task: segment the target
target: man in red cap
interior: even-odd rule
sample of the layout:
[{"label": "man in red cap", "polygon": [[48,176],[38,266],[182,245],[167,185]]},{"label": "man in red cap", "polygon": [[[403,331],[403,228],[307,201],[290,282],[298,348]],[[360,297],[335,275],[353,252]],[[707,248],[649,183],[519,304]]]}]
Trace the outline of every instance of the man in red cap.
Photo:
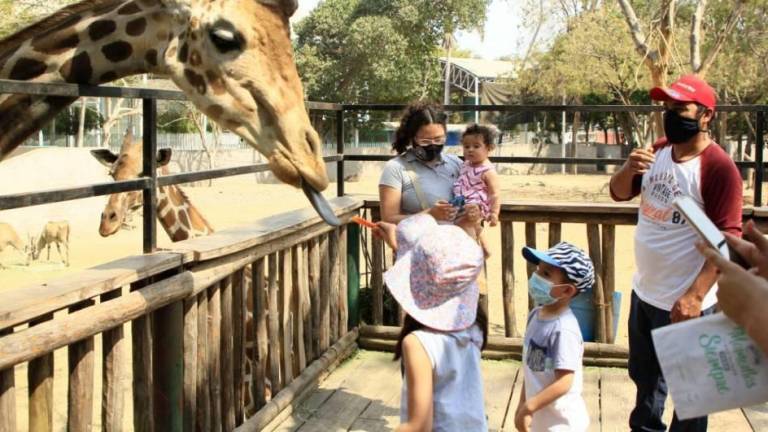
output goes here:
[{"label": "man in red cap", "polygon": [[[737,235],[741,234],[742,180],[738,169],[722,148],[713,141],[709,132],[716,106],[715,92],[705,81],[693,75],[685,75],[668,87],[651,89],[651,99],[665,102],[664,123],[665,137],[657,141],[651,149],[635,149],[620,170],[611,177],[610,192],[615,201],[627,201],[640,194],[641,200],[635,237],[635,255],[637,271],[634,276],[629,323],[629,373],[637,388],[636,405],[630,416],[631,431],[666,431],[666,426],[662,420],[667,387],[658,363],[651,336],[653,329],[715,312],[717,270],[694,248],[699,236],[672,205],[676,197],[690,196],[720,229]],[[681,421],[674,415],[670,431],[707,431],[707,417]]]}]

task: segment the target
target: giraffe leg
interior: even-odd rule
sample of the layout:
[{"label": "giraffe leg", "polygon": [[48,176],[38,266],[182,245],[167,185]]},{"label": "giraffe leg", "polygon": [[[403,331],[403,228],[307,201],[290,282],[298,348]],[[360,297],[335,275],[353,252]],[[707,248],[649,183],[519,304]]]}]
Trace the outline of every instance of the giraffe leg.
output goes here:
[{"label": "giraffe leg", "polygon": [[56,242],[56,247],[61,260],[62,260],[63,264],[65,261],[65,259],[61,251],[60,244],[59,242]]}]

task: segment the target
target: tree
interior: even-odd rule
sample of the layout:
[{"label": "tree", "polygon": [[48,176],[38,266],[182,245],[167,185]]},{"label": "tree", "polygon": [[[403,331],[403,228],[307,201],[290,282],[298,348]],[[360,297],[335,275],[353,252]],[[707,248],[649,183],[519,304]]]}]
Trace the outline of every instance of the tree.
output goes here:
[{"label": "tree", "polygon": [[410,100],[437,96],[439,92],[439,75],[438,52],[445,35],[458,30],[480,28],[484,22],[489,0],[448,0],[437,2],[425,0],[328,0],[322,3],[306,18],[296,25],[296,60],[309,99],[353,103],[402,103]]},{"label": "tree", "polygon": [[[679,15],[678,2],[674,0],[662,0],[650,22],[648,35],[643,31],[643,27],[630,0],[618,0],[630,32],[636,50],[643,60],[650,73],[653,86],[666,86],[669,73],[671,56],[675,52],[677,39],[676,26]],[[713,64],[715,60],[740,17],[747,0],[728,0],[714,1],[720,6],[728,5],[729,13],[724,19],[708,28],[706,33],[702,25],[707,14],[708,0],[696,0],[694,4],[695,8],[690,16],[689,47],[689,55],[687,65],[680,68],[704,77]],[[658,135],[663,135],[663,125],[659,113],[653,117]],[[706,43],[708,50],[702,60],[702,48]],[[706,34],[712,35],[711,41],[705,41]]]}]

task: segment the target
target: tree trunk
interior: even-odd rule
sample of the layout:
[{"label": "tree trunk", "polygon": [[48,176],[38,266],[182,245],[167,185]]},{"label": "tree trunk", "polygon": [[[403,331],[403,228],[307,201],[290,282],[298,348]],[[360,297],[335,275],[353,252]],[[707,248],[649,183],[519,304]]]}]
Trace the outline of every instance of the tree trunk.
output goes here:
[{"label": "tree trunk", "polygon": [[82,97],[81,100],[81,105],[79,115],[79,119],[77,137],[75,147],[79,148],[83,147],[84,136],[85,126],[85,120],[87,105],[87,97]]},{"label": "tree trunk", "polygon": [[[577,157],[578,133],[580,126],[581,113],[577,111],[574,114],[572,126],[572,136],[571,145],[569,151],[569,157],[573,158]],[[571,164],[569,168],[569,173],[574,175],[578,173],[578,166],[575,164]]]}]

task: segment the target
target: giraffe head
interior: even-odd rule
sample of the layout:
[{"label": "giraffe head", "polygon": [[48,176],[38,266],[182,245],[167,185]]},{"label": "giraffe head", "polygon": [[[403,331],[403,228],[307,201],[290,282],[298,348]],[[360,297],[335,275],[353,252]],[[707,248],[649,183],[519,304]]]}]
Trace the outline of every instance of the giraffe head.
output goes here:
[{"label": "giraffe head", "polygon": [[[124,137],[119,154],[115,154],[107,149],[91,150],[92,155],[100,162],[109,168],[109,175],[115,180],[128,180],[138,178],[142,173],[142,142],[135,140],[129,131]],[[130,191],[117,193],[110,195],[107,203],[102,213],[99,229],[99,233],[104,237],[112,235],[119,231],[129,213],[137,210],[141,207],[143,200],[141,191]],[[165,166],[169,163],[171,154],[170,149],[159,149],[157,157],[158,168]]]},{"label": "giraffe head", "polygon": [[[303,100],[303,90],[293,59],[288,20],[298,6],[296,0],[88,0],[67,7],[47,18],[22,30],[0,42],[0,77],[26,81],[101,84],[125,76],[148,72],[169,77],[201,111],[223,127],[236,133],[268,159],[271,169],[281,181],[302,188],[322,217],[330,223],[339,223],[320,192],[328,187],[328,178],[322,156],[321,140],[311,125]],[[75,99],[68,97],[21,95],[0,96],[0,160]]]},{"label": "giraffe head", "polygon": [[322,142],[311,125],[303,100],[303,89],[294,63],[288,19],[297,7],[296,0],[160,0],[174,23],[171,27],[177,28],[158,64],[189,97],[192,102],[211,119],[237,134],[267,157],[272,171],[283,182],[303,188],[313,202],[328,185],[325,165],[322,159]]}]

